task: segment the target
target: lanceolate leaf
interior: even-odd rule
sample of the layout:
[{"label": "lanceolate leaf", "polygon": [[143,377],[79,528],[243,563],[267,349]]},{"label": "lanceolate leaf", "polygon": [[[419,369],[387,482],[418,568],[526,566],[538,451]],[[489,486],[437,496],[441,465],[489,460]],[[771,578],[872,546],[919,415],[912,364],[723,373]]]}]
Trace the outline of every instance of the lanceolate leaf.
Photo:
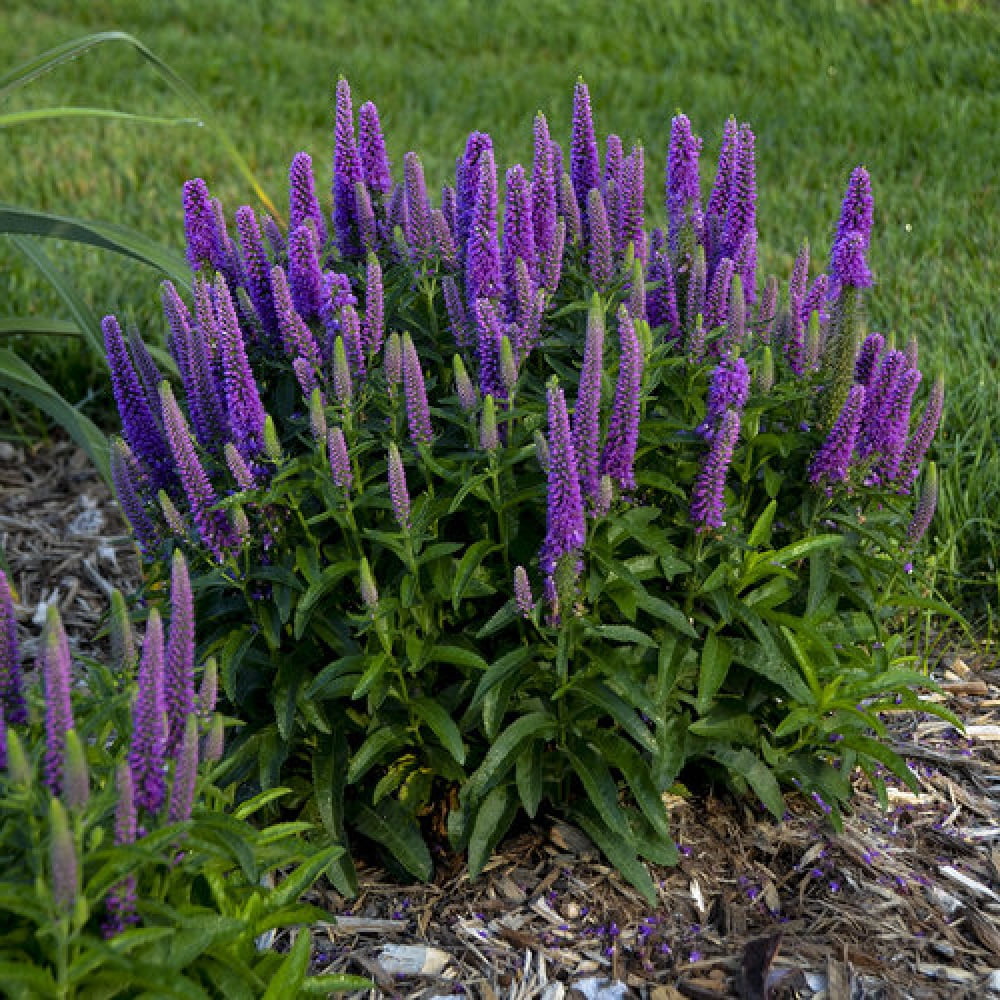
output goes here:
[{"label": "lanceolate leaf", "polygon": [[505,784],[491,790],[477,810],[469,845],[468,862],[470,876],[473,878],[481,872],[496,845],[507,831],[517,811],[518,799],[516,792],[510,785]]},{"label": "lanceolate leaf", "polygon": [[382,800],[375,809],[361,805],[354,824],[361,833],[384,846],[407,872],[422,880],[428,880],[433,873],[433,863],[415,820],[392,798]]}]

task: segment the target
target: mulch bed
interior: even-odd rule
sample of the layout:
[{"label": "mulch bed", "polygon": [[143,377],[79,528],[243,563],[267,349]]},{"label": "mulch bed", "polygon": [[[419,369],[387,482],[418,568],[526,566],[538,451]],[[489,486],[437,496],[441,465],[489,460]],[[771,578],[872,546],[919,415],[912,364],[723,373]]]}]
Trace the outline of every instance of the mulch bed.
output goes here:
[{"label": "mulch bed", "polygon": [[[460,864],[443,858],[433,885],[402,885],[375,867],[361,865],[361,894],[352,901],[321,885],[309,897],[331,911],[331,924],[313,927],[315,969],[369,976],[377,988],[353,996],[371,998],[481,997],[490,1000],[749,997],[914,998],[1000,996],[1000,666],[986,646],[975,650],[950,648],[933,667],[947,704],[967,724],[964,736],[934,717],[901,712],[890,720],[894,745],[910,761],[922,786],[916,794],[892,781],[889,810],[883,812],[862,775],[843,833],[835,834],[814,802],[792,796],[783,822],[727,797],[668,801],[681,859],[676,869],[655,870],[659,902],[652,908],[605,863],[581,831],[555,820],[535,822],[507,841],[475,883]],[[57,600],[74,649],[91,653],[110,587],[135,590],[139,568],[118,510],[80,452],[65,440],[31,449],[0,442],[0,548],[18,594],[17,613],[29,651],[37,644],[46,603]],[[287,947],[287,933],[271,945]]]}]

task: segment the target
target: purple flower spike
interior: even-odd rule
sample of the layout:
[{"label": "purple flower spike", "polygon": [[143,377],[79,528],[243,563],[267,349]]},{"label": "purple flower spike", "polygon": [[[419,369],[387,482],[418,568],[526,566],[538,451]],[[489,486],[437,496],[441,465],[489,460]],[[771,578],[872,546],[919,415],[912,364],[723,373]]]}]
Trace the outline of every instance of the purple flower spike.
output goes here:
[{"label": "purple flower spike", "polygon": [[130,359],[120,327],[115,317],[109,314],[102,322],[106,356],[111,375],[112,387],[122,424],[123,436],[133,452],[148,472],[155,489],[162,488],[172,492],[176,487],[176,472],[169,448],[159,429],[161,425],[155,416]]},{"label": "purple flower spike", "polygon": [[364,343],[362,337],[361,321],[353,305],[347,304],[342,307],[341,314],[341,325],[343,340],[353,380],[357,383],[363,382],[367,374],[367,369]]},{"label": "purple flower spike", "polygon": [[469,135],[464,154],[456,163],[456,238],[464,261],[467,245],[471,235],[484,158],[488,152],[491,159],[488,169],[493,170],[492,159],[493,154],[492,139],[487,133],[474,132]]},{"label": "purple flower spike", "polygon": [[44,758],[44,782],[54,796],[60,795],[63,789],[66,734],[74,725],[71,702],[71,658],[66,634],[55,605],[49,605],[39,658],[39,668],[44,682],[46,748]]},{"label": "purple flower spike", "polygon": [[376,354],[381,351],[384,335],[384,292],[382,271],[378,258],[371,252],[367,257],[365,291],[365,312],[362,330],[362,339],[365,351],[369,354]]},{"label": "purple flower spike", "polygon": [[500,367],[500,358],[501,342],[505,332],[503,324],[491,302],[486,299],[480,299],[476,304],[476,314],[478,322],[478,337],[476,350],[479,372],[478,382],[480,391],[484,396],[491,394],[498,398],[506,398],[506,392],[503,386]]},{"label": "purple flower spike", "polygon": [[558,178],[554,170],[550,134],[545,116],[539,112],[534,121],[534,156],[531,180],[532,217],[534,241],[540,267],[552,250],[556,229],[558,202],[557,190]]},{"label": "purple flower spike", "polygon": [[747,233],[756,226],[755,137],[749,126],[744,124],[740,126],[736,137],[735,156],[731,181],[727,202],[727,209],[720,254],[735,258]]},{"label": "purple flower spike", "polygon": [[591,280],[599,291],[604,292],[609,288],[614,273],[612,256],[611,235],[604,200],[599,190],[595,188],[589,192],[587,203],[588,207],[589,237],[588,261]]},{"label": "purple flower spike", "polygon": [[636,489],[633,467],[639,439],[640,404],[643,363],[642,347],[627,309],[623,305],[619,308],[618,319],[620,343],[620,363],[611,418],[600,464],[600,476],[609,476],[623,491]]},{"label": "purple flower spike", "polygon": [[766,280],[754,324],[754,328],[761,341],[765,343],[770,342],[777,313],[778,301],[778,279],[772,275]]},{"label": "purple flower spike", "polygon": [[290,357],[302,357],[315,367],[320,367],[321,362],[319,349],[311,331],[294,307],[289,286],[284,271],[281,267],[274,267],[272,271],[272,282],[279,327],[285,352]]},{"label": "purple flower spike", "polygon": [[698,316],[702,318],[701,329],[707,331],[708,326],[705,320],[707,280],[706,260],[703,248],[699,244],[695,249],[688,278],[685,327],[690,337],[698,326]]},{"label": "purple flower spike", "polygon": [[681,336],[680,316],[678,311],[673,271],[668,255],[664,250],[653,253],[646,279],[652,286],[646,295],[646,317],[652,329],[664,328],[663,338],[670,342],[677,342]]},{"label": "purple flower spike", "polygon": [[164,802],[166,794],[164,771],[167,731],[164,696],[163,631],[159,612],[153,607],[149,615],[138,674],[137,692],[133,710],[133,728],[128,758],[134,786],[136,806],[152,814],[158,813]]},{"label": "purple flower spike", "polygon": [[905,356],[901,351],[891,350],[884,355],[870,381],[857,446],[859,456],[863,458],[883,450],[886,428],[885,417],[892,404],[899,380],[907,369]]},{"label": "purple flower spike", "polygon": [[359,181],[355,184],[356,207],[358,219],[358,228],[362,250],[366,253],[373,251],[380,244],[379,233],[379,228],[369,190],[363,182]]},{"label": "purple flower spike", "polygon": [[850,286],[856,288],[869,287],[875,282],[865,259],[865,241],[862,233],[858,231],[847,231],[843,236],[839,237],[833,248],[831,258],[831,275],[836,287]]},{"label": "purple flower spike", "polygon": [[190,713],[186,718],[178,753],[168,809],[168,820],[172,823],[182,822],[191,818],[196,787],[198,766],[198,722],[196,714]]},{"label": "purple flower spike", "polygon": [[707,329],[712,330],[724,325],[727,319],[730,295],[730,287],[734,271],[734,263],[729,257],[723,257],[716,268],[704,309],[704,321]]},{"label": "purple flower spike", "polygon": [[715,368],[706,398],[706,417],[702,424],[697,428],[697,432],[710,441],[715,437],[725,413],[730,410],[741,412],[748,398],[751,378],[748,365],[742,357],[734,358],[728,355]]},{"label": "purple flower spike", "polygon": [[830,279],[828,275],[824,273],[817,276],[809,288],[802,302],[801,309],[801,322],[803,327],[807,326],[813,312],[817,312],[821,324],[829,321],[830,317],[826,307]]},{"label": "purple flower spike", "polygon": [[723,517],[725,506],[725,482],[728,469],[732,459],[740,428],[740,413],[735,410],[728,410],[723,417],[719,432],[713,440],[712,445],[694,485],[690,515],[692,522],[699,533],[723,528],[725,524]]},{"label": "purple flower spike", "polygon": [[508,170],[506,176],[507,195],[503,229],[502,265],[504,286],[509,307],[513,307],[517,297],[516,262],[521,259],[533,275],[536,271],[537,265],[532,217],[531,190],[523,167],[519,164]]},{"label": "purple flower spike", "polygon": [[474,339],[471,333],[467,313],[456,280],[451,276],[446,276],[442,281],[442,289],[451,332],[456,345],[462,347],[470,346]]},{"label": "purple flower spike", "polygon": [[866,386],[870,384],[885,345],[885,339],[880,333],[874,332],[868,335],[862,345],[855,366],[855,382]]},{"label": "purple flower spike", "polygon": [[429,444],[433,438],[429,409],[424,380],[419,358],[409,332],[404,332],[402,339],[402,365],[404,390],[409,431],[411,440],[417,444]]},{"label": "purple flower spike", "polygon": [[549,465],[548,471],[547,520],[546,534],[539,556],[541,568],[550,581],[563,557],[579,551],[585,542],[586,531],[577,457],[573,443],[563,389],[551,383],[547,391]]},{"label": "purple flower spike", "polygon": [[358,125],[358,147],[365,183],[372,192],[385,198],[392,189],[391,169],[376,105],[370,101],[364,103],[359,110]]},{"label": "purple flower spike", "polygon": [[202,539],[218,561],[223,562],[229,550],[235,546],[236,542],[225,511],[211,509],[217,501],[216,494],[196,453],[189,429],[168,383],[164,383],[160,388],[161,403],[165,428],[196,526]]},{"label": "purple flower spike", "polygon": [[423,168],[419,158],[415,152],[407,152],[404,156],[404,194],[406,209],[406,217],[405,235],[413,260],[424,260],[431,255],[434,244],[434,233]]},{"label": "purple flower spike", "polygon": [[440,257],[441,263],[446,270],[455,270],[458,266],[458,252],[451,226],[443,210],[433,209],[431,215],[434,243],[436,250]]},{"label": "purple flower spike", "polygon": [[535,604],[527,572],[523,566],[519,565],[515,567],[514,586],[515,602],[520,614],[527,619],[531,618]]},{"label": "purple flower spike", "polygon": [[551,248],[540,261],[541,269],[540,277],[542,286],[551,293],[557,289],[560,280],[567,229],[567,223],[565,217],[560,217],[557,222],[555,236]]},{"label": "purple flower spike", "polygon": [[239,490],[248,491],[256,489],[258,485],[256,476],[234,444],[228,441],[224,449],[224,457]]},{"label": "purple flower spike", "polygon": [[248,294],[266,335],[273,341],[279,332],[271,285],[271,263],[266,251],[255,214],[250,206],[243,206],[236,210],[236,220],[243,260],[243,270]]},{"label": "purple flower spike", "polygon": [[364,180],[363,169],[356,143],[353,118],[353,106],[350,88],[346,79],[341,78],[336,87],[335,142],[333,168],[333,219],[335,240],[342,257],[353,257],[361,252],[355,196],[355,183]]},{"label": "purple flower spike", "polygon": [[487,148],[479,159],[479,180],[466,250],[466,299],[471,308],[478,298],[496,299],[501,295],[502,288],[500,252],[497,235],[497,200],[496,177],[492,148]]},{"label": "purple flower spike", "polygon": [[858,166],[851,173],[842,203],[840,215],[834,241],[834,245],[849,232],[856,232],[860,234],[864,250],[868,249],[874,218],[874,202],[869,173],[863,166]]},{"label": "purple flower spike", "polygon": [[11,588],[6,574],[0,569],[0,709],[8,723],[20,725],[28,721],[27,705],[24,698],[16,618]]},{"label": "purple flower spike", "polygon": [[196,324],[188,329],[188,338],[185,350],[187,365],[180,373],[187,397],[192,426],[199,444],[208,451],[215,453],[221,448],[221,444],[232,435],[221,387],[216,377],[218,366],[215,348],[219,338],[218,327],[212,292],[212,285],[199,275],[195,280]]},{"label": "purple flower spike", "polygon": [[588,88],[581,78],[576,84],[574,91],[570,167],[570,176],[575,197],[581,213],[586,213],[588,196],[591,190],[600,187],[601,177],[598,146],[596,139]]},{"label": "purple flower spike", "polygon": [[0,772],[6,771],[8,767],[7,738],[8,740],[8,727],[4,711],[4,703],[0,699]]},{"label": "purple flower spike", "polygon": [[878,482],[893,481],[897,476],[907,439],[911,414],[912,401],[922,376],[918,369],[908,368],[899,377],[877,418],[882,426],[880,437],[880,457],[873,471],[873,479]]},{"label": "purple flower spike", "polygon": [[165,653],[164,680],[165,705],[167,716],[167,734],[166,751],[169,756],[176,757],[183,737],[186,717],[193,712],[195,700],[194,679],[195,638],[193,597],[188,569],[181,551],[176,549],[172,561],[170,594],[171,618]]},{"label": "purple flower spike", "polygon": [[210,657],[205,663],[198,697],[198,713],[200,718],[207,719],[215,712],[218,690],[218,676],[217,663],[214,657]]},{"label": "purple flower spike", "polygon": [[592,503],[596,502],[600,483],[599,460],[599,445],[601,390],[605,330],[603,311],[599,302],[594,301],[589,311],[583,361],[572,425],[574,446],[581,479],[582,495]]},{"label": "purple flower spike", "polygon": [[406,481],[405,472],[400,454],[395,442],[390,442],[388,453],[388,478],[390,498],[394,514],[401,529],[405,532],[410,532],[410,499]]},{"label": "purple flower spike", "polygon": [[644,178],[645,164],[643,147],[637,144],[625,160],[622,179],[621,192],[618,254],[623,257],[629,245],[633,245],[635,258],[645,263],[648,258],[644,228],[644,201],[645,197]]},{"label": "purple flower spike", "polygon": [[159,531],[151,519],[142,496],[144,475],[140,466],[125,441],[120,438],[113,438],[110,448],[110,468],[115,494],[120,507],[129,523],[143,557],[151,557],[161,540]]},{"label": "purple flower spike", "polygon": [[390,395],[394,394],[395,388],[402,382],[402,348],[400,336],[395,330],[385,341],[383,356],[383,364]]},{"label": "purple flower spike", "polygon": [[[148,402],[157,398],[159,383],[163,380],[163,376],[138,331],[135,327],[130,327],[127,336],[128,346],[132,356],[135,370],[140,380]],[[155,419],[158,415],[156,408],[151,406]],[[158,428],[162,433],[162,427]]]},{"label": "purple flower spike", "polygon": [[187,259],[192,269],[196,271],[206,264],[211,266],[216,238],[216,218],[208,188],[204,180],[200,178],[195,178],[185,182],[183,186],[184,229],[187,247]]},{"label": "purple flower spike", "polygon": [[735,118],[729,118],[726,123],[723,134],[715,179],[704,215],[704,244],[706,248],[706,256],[713,264],[718,257],[722,255],[723,237],[737,156],[738,136],[739,129]]},{"label": "purple flower spike", "polygon": [[311,156],[305,152],[298,152],[292,159],[289,172],[290,197],[289,224],[289,231],[294,232],[299,226],[311,221],[315,228],[315,233],[320,247],[325,246],[327,239],[327,229],[324,217],[316,195]]},{"label": "purple flower spike", "polygon": [[929,401],[920,422],[904,448],[896,477],[901,491],[908,491],[915,479],[921,463],[929,448],[939,425],[943,409],[944,387],[943,377],[939,375],[932,386]]},{"label": "purple flower spike", "polygon": [[679,250],[679,237],[685,227],[690,227],[696,240],[700,238],[703,227],[698,162],[703,140],[693,135],[689,119],[682,114],[673,118],[666,173],[666,199],[668,218],[668,239],[671,256],[676,257]]},{"label": "purple flower spike", "polygon": [[232,299],[224,278],[218,277],[215,289],[216,312],[218,323],[218,349],[221,356],[224,380],[226,408],[228,412],[235,442],[242,456],[250,462],[263,451],[263,439],[266,416],[255,377],[249,363],[241,330]]},{"label": "purple flower spike", "polygon": [[815,484],[830,484],[843,482],[847,479],[864,409],[866,391],[863,385],[855,385],[850,388],[845,404],[823,444],[810,464],[808,474],[809,481]]},{"label": "purple flower spike", "polygon": [[323,295],[323,283],[316,236],[311,225],[303,224],[290,232],[288,243],[288,281],[292,301],[301,318],[307,321],[318,319]]},{"label": "purple flower spike", "polygon": [[335,486],[346,494],[349,494],[353,483],[353,475],[346,442],[342,428],[338,426],[331,429],[328,433],[328,458],[330,466],[332,480]]},{"label": "purple flower spike", "polygon": [[757,282],[757,230],[755,226],[751,226],[745,233],[737,249],[734,261],[735,272],[740,278],[743,286],[744,304],[748,308],[757,302],[756,286]]}]

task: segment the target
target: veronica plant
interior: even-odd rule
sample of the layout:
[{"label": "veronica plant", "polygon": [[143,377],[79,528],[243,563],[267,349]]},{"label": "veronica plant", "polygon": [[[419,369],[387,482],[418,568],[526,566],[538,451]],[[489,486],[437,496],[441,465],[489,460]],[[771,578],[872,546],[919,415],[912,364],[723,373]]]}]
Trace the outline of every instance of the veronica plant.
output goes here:
[{"label": "veronica plant", "polygon": [[[304,220],[287,241],[243,207],[237,210],[238,245],[200,181],[185,185],[185,225],[194,272],[194,304],[165,293],[179,387],[142,382],[139,354],[122,349],[114,319],[105,322],[124,434],[114,445],[119,495],[155,572],[178,547],[192,560],[205,648],[218,655],[227,708],[244,723],[230,750],[232,772],[267,789],[287,780],[339,844],[361,835],[413,876],[428,877],[444,834],[477,872],[518,814],[550,809],[573,817],[647,895],[654,890],[639,857],[669,863],[675,855],[661,795],[711,771],[782,815],[782,789],[797,785],[841,809],[856,765],[878,782],[878,762],[909,778],[905,765],[879,739],[884,711],[924,707],[913,687],[927,682],[905,653],[906,609],[919,605],[919,536],[931,499],[913,523],[913,484],[942,410],[939,384],[923,405],[916,358],[883,339],[862,343],[872,217],[867,172],[852,174],[828,271],[809,280],[809,258],[801,253],[786,296],[757,276],[754,136],[747,125],[727,124],[714,185],[704,204],[697,176],[701,142],[682,115],[673,121],[665,178],[667,231],[645,225],[645,151],[612,141],[602,170],[586,84],[577,83],[568,156],[537,117],[533,166],[508,170],[504,226],[491,137],[474,132],[436,209],[430,203],[415,153],[393,183],[374,106],[362,115],[360,155],[347,82],[338,84],[331,216],[316,221],[305,157],[293,159],[293,217]],[[333,877],[349,891],[354,875],[346,854]]]},{"label": "veronica plant", "polygon": [[[277,983],[287,996],[311,989],[326,993],[358,988],[367,982],[351,976],[308,976],[310,934],[302,933],[290,955],[258,950],[255,942],[264,931],[329,916],[298,899],[341,849],[313,850],[304,841],[307,823],[260,829],[247,821],[282,789],[224,812],[233,795],[213,782],[223,744],[223,717],[215,712],[216,674],[214,662],[205,663],[196,693],[191,592],[185,562],[178,552],[172,563],[171,622],[165,636],[158,612],[152,609],[138,658],[123,601],[116,595],[113,628],[114,664],[73,663],[58,612],[51,608],[38,657],[41,682],[25,689],[16,668],[21,658],[16,632],[5,628],[0,639],[5,674],[0,707],[0,980],[9,997],[129,997],[144,993],[181,998],[272,996]],[[12,607],[9,585],[0,573],[0,615]],[[262,880],[280,867],[286,876],[277,887]]]}]

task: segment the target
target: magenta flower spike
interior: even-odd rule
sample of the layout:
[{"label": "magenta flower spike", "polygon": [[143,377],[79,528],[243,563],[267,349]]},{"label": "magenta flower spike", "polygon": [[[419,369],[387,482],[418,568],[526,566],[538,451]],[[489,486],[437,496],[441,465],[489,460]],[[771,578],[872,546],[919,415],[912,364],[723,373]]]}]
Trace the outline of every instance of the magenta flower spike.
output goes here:
[{"label": "magenta flower spike", "polygon": [[410,531],[410,499],[406,481],[405,472],[401,456],[395,442],[390,442],[388,453],[388,465],[387,470],[390,498],[393,511],[400,528],[405,532]]},{"label": "magenta flower spike", "polygon": [[303,223],[290,232],[288,243],[288,282],[292,303],[302,320],[309,321],[318,319],[323,298],[323,280],[316,235],[311,225]]},{"label": "magenta flower spike", "polygon": [[739,434],[740,426],[740,413],[735,410],[727,410],[722,419],[719,433],[715,436],[693,488],[690,518],[698,533],[722,529],[725,525],[723,518],[725,507],[725,480]]},{"label": "magenta flower spike", "polygon": [[164,666],[163,629],[159,613],[154,607],[149,614],[138,674],[137,693],[133,709],[133,728],[128,759],[135,791],[135,805],[151,814],[157,814],[164,803],[166,792],[164,773],[166,754],[167,727],[164,697]]},{"label": "magenta flower spike", "polygon": [[164,424],[185,493],[187,497],[195,524],[202,539],[218,561],[222,562],[236,541],[225,511],[211,509],[217,501],[216,493],[196,453],[189,429],[175,399],[169,383],[161,384],[160,393]]},{"label": "magenta flower spike", "polygon": [[350,88],[346,79],[341,78],[336,86],[333,176],[333,215],[334,237],[338,248],[343,258],[357,256],[361,251],[355,195],[355,183],[364,180],[363,168],[356,144],[353,115],[353,106]]},{"label": "magenta flower spike", "polygon": [[326,243],[328,234],[323,211],[320,207],[316,193],[311,156],[305,152],[298,152],[292,159],[289,171],[289,232],[293,232],[300,226],[310,221],[313,225],[319,246],[323,247]]},{"label": "magenta flower spike", "polygon": [[582,366],[572,426],[573,440],[581,482],[582,494],[592,505],[596,502],[600,482],[599,463],[599,445],[601,405],[601,382],[603,374],[604,339],[605,331],[603,310],[599,302],[594,301],[589,310]]},{"label": "magenta flower spike", "polygon": [[403,382],[410,439],[416,444],[429,444],[433,438],[429,409],[423,374],[417,352],[409,332],[404,332],[402,338],[402,362]]},{"label": "magenta flower spike", "polygon": [[609,476],[623,490],[634,490],[636,486],[633,470],[639,435],[641,389],[643,366],[643,352],[633,321],[623,304],[618,313],[620,348],[619,370],[608,433],[600,463],[600,476]]},{"label": "magenta flower spike", "polygon": [[392,188],[391,168],[386,149],[384,138],[376,105],[370,101],[365,103],[359,108],[358,125],[358,148],[365,185],[375,194],[384,198],[388,195]]},{"label": "magenta flower spike", "polygon": [[28,719],[27,707],[23,691],[23,686],[16,618],[11,587],[6,574],[0,568],[0,707],[7,723],[18,725],[26,723]]},{"label": "magenta flower spike", "polygon": [[193,597],[188,569],[181,551],[176,549],[172,558],[170,597],[171,617],[165,652],[164,677],[164,692],[168,726],[165,752],[175,759],[179,751],[186,719],[194,709],[195,699],[194,676],[195,641]]},{"label": "magenta flower spike", "polygon": [[570,166],[570,177],[577,204],[582,214],[586,214],[588,194],[592,189],[599,188],[601,183],[601,174],[598,148],[593,121],[589,91],[583,80],[579,78],[574,89]]},{"label": "magenta flower spike", "polygon": [[685,227],[690,227],[695,239],[700,239],[703,227],[698,163],[703,140],[693,135],[688,117],[682,114],[672,118],[666,177],[666,200],[668,219],[668,244],[671,256],[676,258],[679,248],[679,237]]},{"label": "magenta flower spike", "polygon": [[46,748],[44,756],[44,781],[51,793],[57,797],[63,791],[66,734],[74,725],[71,701],[71,658],[67,638],[56,605],[49,605],[39,656],[39,669],[43,679],[45,698],[45,716]]},{"label": "magenta flower spike", "polygon": [[810,464],[808,472],[809,481],[815,484],[829,484],[845,482],[848,475],[865,404],[865,388],[861,385],[854,385],[850,389],[844,406],[834,423],[826,439]]}]

